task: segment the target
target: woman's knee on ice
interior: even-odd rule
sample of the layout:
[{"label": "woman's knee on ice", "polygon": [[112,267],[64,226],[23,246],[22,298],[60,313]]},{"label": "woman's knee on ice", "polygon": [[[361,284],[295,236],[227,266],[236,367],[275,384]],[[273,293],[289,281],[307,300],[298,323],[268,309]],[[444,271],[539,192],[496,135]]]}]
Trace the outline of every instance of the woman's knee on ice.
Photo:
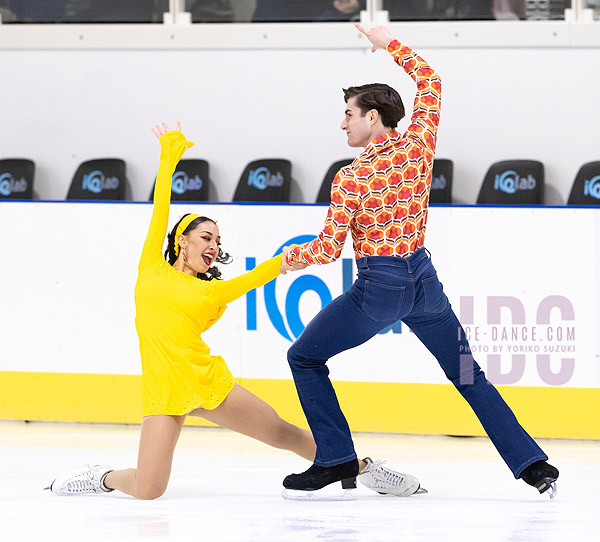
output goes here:
[{"label": "woman's knee on ice", "polygon": [[153,500],[161,497],[165,492],[168,484],[169,483],[155,480],[151,480],[140,483],[138,480],[136,487],[135,497],[142,500]]}]

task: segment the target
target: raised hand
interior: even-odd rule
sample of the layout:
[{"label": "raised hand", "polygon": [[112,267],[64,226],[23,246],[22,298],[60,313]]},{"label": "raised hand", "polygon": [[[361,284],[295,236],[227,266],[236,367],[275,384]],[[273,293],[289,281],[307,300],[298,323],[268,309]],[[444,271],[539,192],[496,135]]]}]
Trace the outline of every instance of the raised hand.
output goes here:
[{"label": "raised hand", "polygon": [[[164,123],[158,124],[153,128],[151,128],[152,131],[159,140],[162,135],[163,135],[169,131],[167,124],[163,122]],[[177,131],[181,131],[181,125],[180,121],[177,121],[176,130]]]},{"label": "raised hand", "polygon": [[355,23],[355,27],[364,35],[367,37],[372,44],[372,48],[371,51],[374,52],[379,49],[386,49],[388,45],[392,39],[389,31],[387,27],[383,26],[378,26],[368,31],[363,28],[359,23]]}]

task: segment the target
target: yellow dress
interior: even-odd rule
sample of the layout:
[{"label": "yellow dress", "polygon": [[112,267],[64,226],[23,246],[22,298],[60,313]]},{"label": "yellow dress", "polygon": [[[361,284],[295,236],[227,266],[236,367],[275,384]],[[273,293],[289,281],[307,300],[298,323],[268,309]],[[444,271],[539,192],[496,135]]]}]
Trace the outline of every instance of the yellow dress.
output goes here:
[{"label": "yellow dress", "polygon": [[219,319],[229,303],[252,289],[264,285],[280,273],[281,256],[270,259],[244,275],[228,281],[218,280],[204,281],[174,269],[161,255],[168,223],[172,173],[185,150],[193,145],[179,131],[171,131],[161,137],[161,159],[155,189],[153,213],[140,260],[135,291],[136,315],[135,323],[139,338],[143,377],[143,412],[145,416],[161,414],[178,415],[186,414],[196,408],[214,409],[223,401],[233,387],[233,378],[224,360],[212,355],[200,335]]}]

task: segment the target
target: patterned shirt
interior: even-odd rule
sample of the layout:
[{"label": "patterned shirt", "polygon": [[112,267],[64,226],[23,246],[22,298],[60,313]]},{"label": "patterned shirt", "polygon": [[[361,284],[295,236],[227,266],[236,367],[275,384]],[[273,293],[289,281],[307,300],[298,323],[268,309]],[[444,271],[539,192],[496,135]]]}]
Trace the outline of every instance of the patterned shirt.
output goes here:
[{"label": "patterned shirt", "polygon": [[353,162],[339,171],[332,184],[330,205],[322,232],[311,242],[293,249],[288,257],[290,261],[298,261],[308,264],[325,264],[336,260],[340,255],[349,230],[351,231],[356,259],[367,256],[387,256],[394,255],[406,258],[423,246],[425,233],[431,180],[441,100],[441,79],[428,64],[408,47],[393,39],[386,49],[418,86],[410,125],[403,136],[394,131],[375,138]]}]

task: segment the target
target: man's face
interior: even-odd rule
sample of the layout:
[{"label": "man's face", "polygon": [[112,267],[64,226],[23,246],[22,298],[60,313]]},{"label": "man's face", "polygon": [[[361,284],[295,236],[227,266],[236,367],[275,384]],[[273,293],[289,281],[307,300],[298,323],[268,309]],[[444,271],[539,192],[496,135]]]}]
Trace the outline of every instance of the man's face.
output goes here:
[{"label": "man's face", "polygon": [[351,147],[366,147],[372,139],[371,134],[372,125],[369,121],[369,111],[363,117],[360,109],[356,104],[356,97],[351,97],[346,104],[344,119],[340,127],[346,132],[348,145]]}]

